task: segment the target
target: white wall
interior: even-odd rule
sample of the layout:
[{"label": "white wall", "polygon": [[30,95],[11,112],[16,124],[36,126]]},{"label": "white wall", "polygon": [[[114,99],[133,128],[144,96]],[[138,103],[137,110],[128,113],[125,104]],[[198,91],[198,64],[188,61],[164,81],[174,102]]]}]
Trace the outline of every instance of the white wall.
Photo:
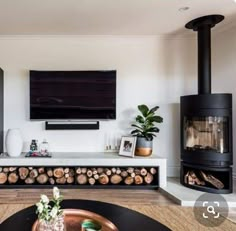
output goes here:
[{"label": "white wall", "polygon": [[[160,132],[154,142],[154,153],[168,158],[168,175],[179,175],[178,168],[180,159],[179,136],[179,101],[181,95],[196,93],[197,86],[195,42],[190,39],[179,38],[149,37],[90,36],[72,37],[32,37],[0,37],[0,65],[4,72],[5,90],[4,94],[5,100],[4,112],[5,120],[5,131],[10,128],[20,128],[25,142],[24,151],[28,150],[31,139],[36,139],[40,141],[44,138],[48,139],[52,151],[104,151],[104,137],[106,133],[125,135],[130,131],[130,122],[134,119],[137,105],[143,103],[153,106],[160,105],[159,113],[164,119],[164,123],[160,125]],[[43,122],[35,122],[29,121],[29,69],[40,70],[94,70],[117,69],[117,120],[102,122],[100,130],[90,131],[45,131]]]},{"label": "white wall", "polygon": [[236,66],[235,62],[236,58],[236,27],[232,27],[227,29],[228,30],[218,33],[213,36],[212,47],[212,88],[214,92],[219,93],[233,93],[233,134],[234,156],[234,165],[233,169],[234,173],[234,177],[236,178],[236,146],[235,148],[236,140]]}]

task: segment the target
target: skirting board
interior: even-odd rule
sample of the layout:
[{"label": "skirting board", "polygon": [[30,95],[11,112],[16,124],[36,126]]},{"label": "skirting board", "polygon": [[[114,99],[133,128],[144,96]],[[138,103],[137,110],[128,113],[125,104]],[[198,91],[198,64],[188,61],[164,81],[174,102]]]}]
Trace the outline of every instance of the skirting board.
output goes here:
[{"label": "skirting board", "polygon": [[92,122],[88,121],[82,122],[54,122],[46,121],[45,124],[45,129],[48,130],[98,130],[99,128],[99,121]]}]

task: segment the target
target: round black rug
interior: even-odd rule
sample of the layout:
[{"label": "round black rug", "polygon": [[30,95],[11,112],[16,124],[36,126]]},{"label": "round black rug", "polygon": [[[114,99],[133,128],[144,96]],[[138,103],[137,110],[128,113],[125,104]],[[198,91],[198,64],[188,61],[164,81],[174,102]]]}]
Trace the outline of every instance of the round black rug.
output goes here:
[{"label": "round black rug", "polygon": [[[116,225],[119,231],[169,231],[170,229],[157,221],[151,218],[140,213],[121,206],[103,202],[88,200],[64,200],[62,203],[62,208],[64,209],[68,208],[75,209],[81,209],[90,211],[98,214],[106,218]],[[22,210],[16,213],[4,221],[0,226],[0,231],[12,231],[16,230],[25,231],[31,231],[33,224],[37,218],[37,215],[35,214],[36,206],[32,206]]]}]

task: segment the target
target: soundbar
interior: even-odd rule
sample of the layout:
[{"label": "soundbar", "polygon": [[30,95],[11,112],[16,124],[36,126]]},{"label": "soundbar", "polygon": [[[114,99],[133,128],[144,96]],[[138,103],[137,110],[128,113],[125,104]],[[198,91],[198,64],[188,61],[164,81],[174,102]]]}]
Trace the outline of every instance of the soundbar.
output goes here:
[{"label": "soundbar", "polygon": [[55,122],[46,121],[45,124],[45,129],[48,130],[98,130],[99,128],[99,121],[92,122],[88,121],[68,122]]}]

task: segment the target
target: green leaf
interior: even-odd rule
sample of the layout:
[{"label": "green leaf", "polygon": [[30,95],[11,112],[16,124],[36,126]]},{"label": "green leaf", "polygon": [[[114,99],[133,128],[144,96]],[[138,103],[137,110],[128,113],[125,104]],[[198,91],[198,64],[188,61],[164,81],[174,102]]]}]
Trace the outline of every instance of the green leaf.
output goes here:
[{"label": "green leaf", "polygon": [[145,132],[152,133],[153,132],[158,133],[159,132],[159,128],[155,127],[149,129]]},{"label": "green leaf", "polygon": [[136,130],[131,131],[131,134],[134,134],[141,133],[141,131],[136,129]]},{"label": "green leaf", "polygon": [[159,109],[159,106],[157,106],[153,107],[152,109],[150,109],[149,113],[153,113]]},{"label": "green leaf", "polygon": [[142,130],[143,128],[135,124],[130,125],[133,127],[135,127]]},{"label": "green leaf", "polygon": [[136,121],[141,124],[145,123],[144,122],[144,118],[140,115],[139,114],[136,118]]},{"label": "green leaf", "polygon": [[142,132],[138,130],[135,130],[131,132],[132,135],[137,136],[142,136]]},{"label": "green leaf", "polygon": [[153,113],[148,113],[147,117],[146,118],[146,119],[154,116],[156,114],[152,112]]},{"label": "green leaf", "polygon": [[148,115],[149,109],[146,105],[142,104],[143,105],[138,105],[138,108],[140,112],[141,112],[144,117],[146,117]]},{"label": "green leaf", "polygon": [[159,116],[152,116],[154,117],[150,117],[146,119],[149,120],[151,122],[162,123],[163,122],[163,118]]}]

